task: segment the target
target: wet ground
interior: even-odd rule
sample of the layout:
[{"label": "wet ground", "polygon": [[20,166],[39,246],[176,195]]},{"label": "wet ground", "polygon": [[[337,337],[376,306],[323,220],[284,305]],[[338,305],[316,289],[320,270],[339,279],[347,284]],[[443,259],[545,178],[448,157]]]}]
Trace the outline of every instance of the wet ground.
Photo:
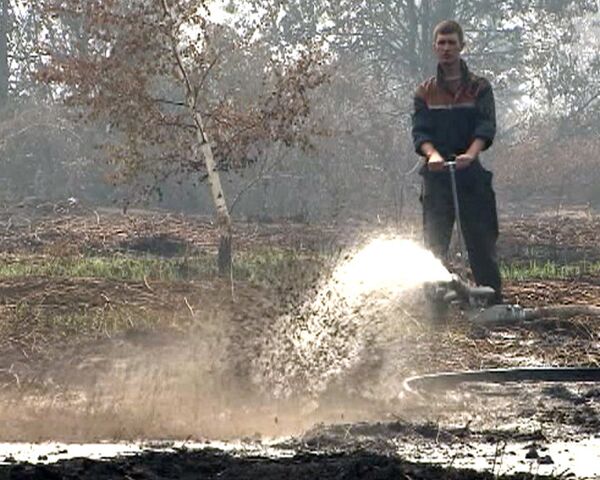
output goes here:
[{"label": "wet ground", "polygon": [[[431,466],[403,461],[398,456],[384,455],[365,451],[325,454],[299,453],[291,457],[274,459],[263,456],[247,456],[233,455],[214,448],[196,451],[185,450],[169,453],[151,452],[129,457],[122,457],[113,461],[96,461],[83,458],[60,462],[54,465],[16,465],[0,471],[0,475],[6,474],[8,478],[20,479],[77,478],[111,479],[118,478],[141,478],[164,479],[178,478],[235,479],[325,479],[396,479],[403,480],[426,479],[454,479],[458,480],[506,478],[467,470]],[[510,477],[514,479],[534,478],[530,475],[521,474]],[[537,479],[544,480],[545,476],[535,475]]]},{"label": "wet ground", "polygon": [[[546,318],[516,326],[487,328],[472,324],[462,310],[454,309],[445,321],[432,325],[410,301],[385,311],[385,326],[375,342],[363,344],[362,357],[316,395],[273,401],[247,379],[249,361],[260,346],[258,339],[287,308],[278,299],[281,290],[238,281],[233,300],[228,284],[210,281],[176,282],[122,281],[93,278],[24,277],[0,278],[1,320],[0,338],[0,441],[11,442],[0,449],[0,478],[409,478],[523,478],[595,478],[599,473],[578,461],[584,457],[590,465],[600,449],[600,388],[594,384],[549,384],[469,385],[453,391],[410,396],[401,387],[405,377],[426,372],[517,366],[599,366],[600,319],[581,315],[571,318]],[[215,235],[204,221],[157,215],[123,218],[80,212],[76,215],[42,217],[32,224],[7,216],[3,262],[14,262],[28,255],[54,255],[56,251],[119,250],[126,244],[145,249],[184,244],[211,250]],[[502,221],[501,258],[526,263],[533,259],[593,263],[600,259],[595,237],[600,221],[591,215],[573,215],[560,222],[546,215]],[[578,303],[600,305],[600,280],[587,270],[570,278],[513,280],[506,283],[507,301],[529,306]],[[335,243],[334,231],[308,227],[289,225],[249,226],[241,227],[238,240],[248,250],[264,242],[289,248],[317,248],[320,242]],[[110,442],[118,440],[132,441],[128,455],[100,461],[74,445],[84,442]],[[73,312],[98,312],[93,327],[61,329]],[[231,442],[200,449],[194,442],[218,441]],[[132,324],[112,335],[109,322]],[[94,451],[113,458],[114,448],[92,447]],[[165,445],[147,445],[148,439],[170,439]],[[160,230],[161,240],[150,235]],[[30,442],[41,442],[32,451]]]}]

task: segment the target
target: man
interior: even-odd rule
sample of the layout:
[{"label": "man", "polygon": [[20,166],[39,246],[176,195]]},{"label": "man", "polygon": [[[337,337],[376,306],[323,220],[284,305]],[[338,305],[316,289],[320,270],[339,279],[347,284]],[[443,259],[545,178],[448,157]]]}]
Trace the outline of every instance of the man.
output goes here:
[{"label": "man", "polygon": [[422,200],[424,237],[426,245],[440,258],[446,258],[455,219],[453,199],[449,173],[445,162],[449,159],[456,159],[456,177],[462,230],[474,279],[477,284],[493,287],[496,293],[495,302],[501,303],[501,280],[496,257],[496,244],[498,229],[495,194],[492,188],[492,173],[482,167],[479,158],[479,153],[492,145],[496,129],[494,96],[491,85],[486,79],[472,74],[460,56],[465,44],[462,28],[457,22],[446,20],[435,26],[433,37],[433,48],[438,61],[437,75],[420,84],[415,93],[412,134],[416,152],[424,158],[424,164],[420,172],[423,178]]}]

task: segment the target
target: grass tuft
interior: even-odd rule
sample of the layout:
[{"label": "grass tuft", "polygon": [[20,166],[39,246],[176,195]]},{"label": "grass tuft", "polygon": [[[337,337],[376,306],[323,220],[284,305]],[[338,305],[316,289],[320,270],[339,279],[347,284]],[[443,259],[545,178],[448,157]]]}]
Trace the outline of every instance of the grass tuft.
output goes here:
[{"label": "grass tuft", "polygon": [[540,262],[533,260],[527,263],[523,263],[505,264],[501,265],[501,275],[505,280],[522,281],[533,279],[541,280],[568,279],[576,278],[588,275],[597,275],[600,271],[600,262],[589,263],[587,262],[582,262],[563,264],[551,261]]},{"label": "grass tuft", "polygon": [[[36,276],[44,276],[68,278],[99,278],[138,281],[148,280],[169,282],[199,279],[213,279],[217,274],[215,256],[207,253],[192,256],[171,258],[117,254],[109,256],[74,256],[66,257],[44,256],[31,256],[14,259],[5,259],[0,264],[0,278]],[[241,252],[234,256],[233,267],[234,279],[260,284],[277,284],[284,277],[292,275],[309,265],[319,263],[317,256],[310,256],[293,250],[273,249],[265,249],[251,252]]]}]

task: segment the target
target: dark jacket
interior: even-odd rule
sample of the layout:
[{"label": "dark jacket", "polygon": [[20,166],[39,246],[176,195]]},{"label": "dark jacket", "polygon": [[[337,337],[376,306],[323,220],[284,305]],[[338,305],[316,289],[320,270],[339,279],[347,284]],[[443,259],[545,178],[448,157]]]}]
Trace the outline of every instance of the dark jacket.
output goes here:
[{"label": "dark jacket", "polygon": [[484,150],[492,144],[496,131],[495,108],[493,92],[491,85],[486,79],[470,72],[465,62],[461,60],[462,83],[455,95],[446,88],[439,65],[437,75],[420,84],[416,91],[414,98],[414,111],[412,119],[412,133],[415,150],[419,155],[423,155],[420,149],[422,144],[430,141],[444,158],[454,155],[464,153],[476,137],[485,141]]}]

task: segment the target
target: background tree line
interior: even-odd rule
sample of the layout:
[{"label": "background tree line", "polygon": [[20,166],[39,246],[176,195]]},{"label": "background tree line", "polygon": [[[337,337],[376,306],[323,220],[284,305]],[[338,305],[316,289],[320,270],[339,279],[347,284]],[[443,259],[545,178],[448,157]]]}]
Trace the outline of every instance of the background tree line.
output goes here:
[{"label": "background tree line", "polygon": [[[98,204],[143,202],[192,212],[211,213],[214,207],[193,113],[199,112],[214,155],[227,207],[237,216],[267,220],[284,217],[302,220],[323,220],[365,217],[399,218],[416,206],[419,181],[409,134],[412,93],[416,84],[435,70],[431,49],[431,29],[440,19],[455,18],[465,26],[468,44],[465,55],[472,69],[489,77],[495,87],[500,128],[496,144],[483,160],[495,171],[498,193],[503,199],[521,201],[561,197],[594,205],[600,202],[598,175],[599,56],[600,22],[597,0],[397,0],[383,3],[348,0],[257,1],[231,2],[172,0],[166,4],[174,16],[168,23],[162,0],[0,0],[0,109],[1,201],[12,204],[30,195],[47,200],[71,197]],[[191,89],[176,67],[175,51],[180,52]]]}]

